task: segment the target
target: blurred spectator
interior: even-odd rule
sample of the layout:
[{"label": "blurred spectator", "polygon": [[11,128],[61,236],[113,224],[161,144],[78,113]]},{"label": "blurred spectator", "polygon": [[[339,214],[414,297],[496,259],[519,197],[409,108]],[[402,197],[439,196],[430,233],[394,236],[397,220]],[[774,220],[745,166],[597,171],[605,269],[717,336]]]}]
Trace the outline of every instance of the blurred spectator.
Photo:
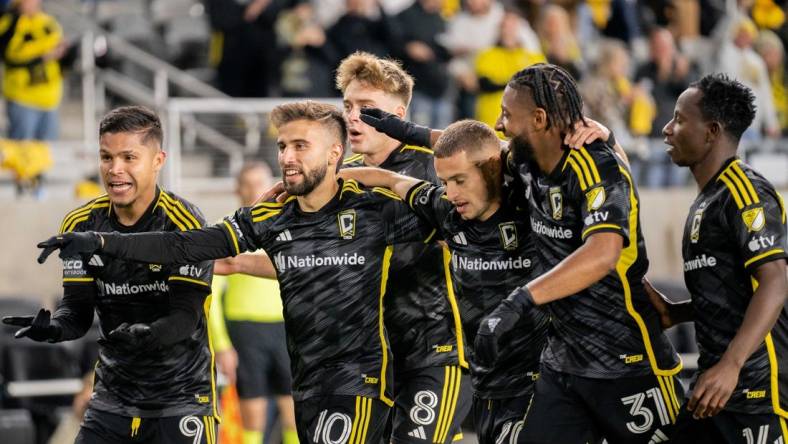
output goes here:
[{"label": "blurred spectator", "polygon": [[764,134],[770,137],[778,137],[780,133],[780,127],[775,109],[767,67],[762,58],[753,50],[752,45],[758,33],[757,29],[751,19],[736,11],[720,23],[719,29],[715,30],[715,50],[716,70],[730,75],[752,89],[757,99],[756,117],[751,126],[742,136],[744,140],[759,140]]},{"label": "blurred spectator", "polygon": [[769,76],[773,99],[782,135],[788,135],[788,92],[786,89],[788,86],[788,78],[786,75],[785,52],[782,41],[776,34],[770,31],[761,31],[755,46],[757,52],[764,60]]},{"label": "blurred spectator", "polygon": [[626,43],[629,43],[640,34],[636,2],[631,0],[588,0],[585,3],[589,10],[593,23],[603,36],[620,40]]},{"label": "blurred spectator", "polygon": [[211,26],[214,31],[214,46],[221,49],[218,56],[217,81],[219,89],[232,97],[268,97],[272,92],[272,87],[278,84],[279,60],[274,25],[280,13],[296,4],[300,0],[205,0]]},{"label": "blurred spectator", "polygon": [[443,128],[453,121],[452,107],[446,99],[449,83],[447,65],[450,55],[447,49],[438,43],[438,36],[446,31],[446,23],[441,15],[444,0],[416,0],[412,5],[396,16],[398,37],[397,50],[405,68],[416,80],[411,106],[412,119],[420,124],[438,128]]},{"label": "blurred spectator", "polygon": [[478,80],[475,74],[474,61],[480,51],[494,45],[504,13],[504,8],[495,0],[469,0],[465,2],[465,8],[448,22],[447,33],[440,37],[440,41],[451,53],[453,57],[449,64],[449,71],[459,87],[457,118],[467,118],[473,116],[475,108],[475,101],[478,90]]},{"label": "blurred spectator", "polygon": [[326,42],[326,37],[322,27],[318,24],[314,6],[309,3],[301,3],[289,11],[282,13],[276,23],[277,40],[287,48],[289,52],[282,62],[281,69],[281,94],[286,97],[327,97],[332,95],[331,80],[332,63],[323,57],[322,50]]},{"label": "blurred spectator", "polygon": [[5,71],[3,77],[3,94],[7,101],[6,105],[9,123],[9,138],[20,140],[53,140],[58,138],[58,119],[57,112],[62,96],[62,78],[58,60],[65,54],[66,44],[63,40],[61,27],[56,20],[41,10],[41,0],[17,0],[12,5],[11,9],[0,18],[0,39],[4,57]]},{"label": "blurred spectator", "polygon": [[343,59],[357,51],[364,51],[382,57],[388,56],[394,44],[393,40],[392,19],[381,9],[376,0],[346,0],[346,6],[347,12],[341,16],[335,25],[328,29],[327,34],[328,41],[326,50],[333,71]]},{"label": "blurred spectator", "polygon": [[537,28],[538,35],[545,55],[548,62],[562,67],[578,81],[582,78],[583,62],[581,56],[581,51],[571,26],[569,14],[563,7],[549,3],[542,8]]},{"label": "blurred spectator", "polygon": [[635,82],[645,91],[650,91],[656,105],[656,113],[649,136],[653,139],[660,139],[659,143],[652,144],[647,162],[647,166],[639,179],[648,186],[655,187],[682,185],[684,176],[681,170],[673,165],[661,142],[662,137],[661,133],[662,129],[672,118],[676,101],[681,94],[697,76],[697,71],[691,65],[687,58],[677,51],[673,36],[666,28],[654,28],[649,35],[650,60],[640,65],[635,73]]},{"label": "blurred spectator", "polygon": [[[475,102],[478,91],[478,80],[475,75],[475,60],[480,51],[496,44],[500,30],[500,25],[504,15],[504,7],[496,0],[469,0],[464,3],[466,7],[448,21],[447,32],[439,37],[439,42],[450,51],[453,57],[449,65],[449,71],[459,88],[457,103],[458,118],[465,118],[472,117],[475,113]],[[518,27],[519,37],[524,47],[534,52],[541,52],[538,38],[526,20],[520,20]]]},{"label": "blurred spectator", "polygon": [[584,100],[587,115],[613,130],[617,139],[630,156],[634,176],[639,177],[640,159],[646,156],[644,142],[635,137],[650,135],[655,112],[653,100],[648,93],[638,86],[633,86],[628,77],[630,58],[625,46],[621,42],[614,40],[607,40],[600,43],[598,58],[593,72],[582,80],[579,86]]},{"label": "blurred spectator", "polygon": [[514,13],[506,13],[501,23],[498,41],[496,45],[481,52],[476,59],[476,76],[478,77],[479,93],[476,109],[476,119],[494,127],[499,113],[504,89],[510,78],[517,72],[532,64],[547,61],[540,51],[532,51],[524,46],[519,30],[522,19]]}]

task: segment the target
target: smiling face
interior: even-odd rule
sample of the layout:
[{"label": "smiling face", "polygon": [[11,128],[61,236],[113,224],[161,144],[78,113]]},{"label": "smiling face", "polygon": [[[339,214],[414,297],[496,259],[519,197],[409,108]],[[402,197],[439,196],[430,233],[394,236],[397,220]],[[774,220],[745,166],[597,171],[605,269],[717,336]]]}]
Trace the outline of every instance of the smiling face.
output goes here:
[{"label": "smiling face", "polygon": [[138,132],[121,132],[117,133],[105,133],[99,138],[100,148],[100,172],[104,186],[113,205],[119,208],[130,207],[141,198],[152,197],[154,193],[158,174],[164,163],[165,155],[156,142],[150,140],[144,143],[144,133]]},{"label": "smiling face", "polygon": [[531,137],[534,132],[531,117],[534,107],[530,100],[522,96],[526,95],[525,91],[518,90],[507,86],[504,91],[501,106],[501,112],[496,123],[495,129],[501,132],[510,141],[509,146],[516,163],[523,163],[527,160],[533,158],[533,146]]},{"label": "smiling face", "polygon": [[401,98],[358,80],[352,80],[344,90],[343,99],[343,115],[347,123],[349,140],[352,152],[359,154],[375,154],[388,148],[392,139],[361,121],[359,117],[361,108],[374,107],[397,115],[402,118],[405,114],[406,107]]},{"label": "smiling face", "polygon": [[699,104],[702,96],[701,91],[695,88],[689,88],[680,95],[676,103],[673,117],[665,126],[662,131],[665,143],[668,145],[667,152],[676,165],[691,167],[704,159],[711,149],[711,144],[706,143],[708,131],[708,123],[704,121]]},{"label": "smiling face", "polygon": [[342,146],[333,131],[324,124],[318,121],[302,120],[294,120],[279,126],[277,142],[279,152],[278,161],[282,172],[284,188],[290,195],[301,196],[309,194],[328,177],[334,181],[336,166],[342,160],[343,151]]}]

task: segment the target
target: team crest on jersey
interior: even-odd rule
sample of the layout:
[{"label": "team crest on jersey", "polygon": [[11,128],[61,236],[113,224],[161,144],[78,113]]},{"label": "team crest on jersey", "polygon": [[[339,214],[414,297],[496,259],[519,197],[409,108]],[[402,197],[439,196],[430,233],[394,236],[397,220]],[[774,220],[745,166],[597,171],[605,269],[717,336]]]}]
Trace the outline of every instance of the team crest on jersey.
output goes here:
[{"label": "team crest on jersey", "polygon": [[602,207],[606,199],[606,194],[604,188],[600,186],[592,189],[586,193],[587,205],[588,212],[595,211]]},{"label": "team crest on jersey", "polygon": [[762,207],[758,207],[743,212],[742,217],[745,224],[750,232],[757,232],[763,229],[765,225],[765,217],[764,212]]},{"label": "team crest on jersey", "polygon": [[696,210],[691,223],[690,242],[694,244],[699,241],[700,233],[700,229],[702,217],[704,212],[704,208],[701,208]]},{"label": "team crest on jersey", "polygon": [[338,224],[340,237],[344,239],[351,239],[354,237],[356,229],[356,215],[355,210],[346,210],[338,213]]},{"label": "team crest on jersey", "polygon": [[552,216],[553,220],[558,220],[562,219],[563,208],[562,195],[560,187],[553,187],[549,189],[549,199],[551,208]]},{"label": "team crest on jersey", "polygon": [[155,272],[160,272],[162,269],[162,265],[158,264],[149,264],[149,267],[150,271]]},{"label": "team crest on jersey", "polygon": [[517,231],[514,222],[508,222],[499,224],[499,228],[502,245],[505,250],[515,250],[518,246]]}]

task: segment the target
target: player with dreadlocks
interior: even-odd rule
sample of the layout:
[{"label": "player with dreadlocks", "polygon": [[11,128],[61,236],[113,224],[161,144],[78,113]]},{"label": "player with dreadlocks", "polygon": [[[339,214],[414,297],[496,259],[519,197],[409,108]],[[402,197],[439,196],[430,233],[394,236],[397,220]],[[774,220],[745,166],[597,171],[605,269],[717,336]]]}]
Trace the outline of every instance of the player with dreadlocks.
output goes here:
[{"label": "player with dreadlocks", "polygon": [[608,145],[594,141],[577,150],[569,150],[562,142],[575,123],[582,120],[583,103],[572,77],[556,65],[538,64],[516,73],[505,89],[497,129],[510,138],[510,160],[525,191],[533,238],[546,272],[514,291],[482,322],[475,345],[476,352],[489,351],[489,358],[494,360],[499,339],[513,327],[523,314],[545,304],[551,315],[552,326],[542,355],[541,372],[520,440],[528,443],[585,442],[605,437],[609,442],[646,443],[667,440],[677,415],[680,399],[675,376],[681,368],[680,360],[660,328],[658,314],[650,303],[642,282],[649,264],[640,227],[638,194],[627,167]]}]

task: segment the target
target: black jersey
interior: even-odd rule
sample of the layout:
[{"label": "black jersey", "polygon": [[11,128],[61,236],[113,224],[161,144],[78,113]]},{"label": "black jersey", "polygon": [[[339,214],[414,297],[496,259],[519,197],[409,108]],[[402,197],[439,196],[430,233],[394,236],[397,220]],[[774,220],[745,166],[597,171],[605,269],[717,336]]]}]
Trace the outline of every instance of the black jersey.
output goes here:
[{"label": "black jersey", "polygon": [[[753,271],[764,262],[786,259],[786,212],[780,197],[769,182],[739,159],[732,158],[700,192],[690,209],[686,223],[683,238],[684,278],[691,295],[697,339],[700,354],[699,367],[701,373],[717,363],[738,331],[754,291]],[[742,367],[736,389],[726,406],[726,410],[747,413],[768,413],[774,411],[786,416],[788,385],[788,314],[784,307],[773,330]]]},{"label": "black jersey", "polygon": [[[460,316],[454,294],[449,288],[450,276],[444,260],[443,249],[435,242],[416,242],[396,246],[392,260],[392,269],[385,306],[385,323],[390,336],[396,371],[404,371],[427,367],[451,365],[467,366]],[[439,183],[434,168],[432,151],[426,148],[403,145],[393,151],[379,167],[383,169],[434,183]],[[345,159],[342,167],[357,167],[364,166],[362,155],[356,154]]]},{"label": "black jersey", "polygon": [[537,250],[545,268],[549,270],[581,247],[588,236],[603,232],[618,233],[624,238],[624,246],[615,270],[598,282],[576,294],[550,303],[551,325],[547,346],[542,357],[543,364],[554,370],[586,377],[607,379],[648,374],[667,377],[680,371],[680,361],[671,344],[661,330],[656,312],[650,303],[641,282],[649,264],[639,222],[639,197],[628,170],[621,164],[611,148],[599,141],[579,150],[566,150],[559,164],[549,175],[543,175],[535,164],[519,165],[519,175],[530,210],[529,218]]},{"label": "black jersey", "polygon": [[[436,228],[449,246],[451,269],[467,340],[472,344],[483,317],[488,315],[516,288],[523,285],[541,273],[525,212],[503,206],[486,221],[464,220],[445,196],[444,188],[423,181],[409,190],[407,202],[414,211]],[[523,316],[513,330],[501,339],[499,357],[491,370],[475,365],[471,354],[471,376],[476,396],[485,399],[510,398],[531,393],[533,382],[538,375],[541,352],[545,345],[549,318],[543,309],[535,309]]]},{"label": "black jersey", "polygon": [[397,243],[425,240],[432,230],[414,215],[396,194],[383,188],[363,189],[354,180],[342,181],[335,197],[316,213],[301,212],[295,196],[282,203],[266,202],[242,209],[215,226],[183,233],[151,233],[126,236],[105,236],[104,251],[113,255],[141,261],[156,260],[164,263],[225,257],[263,248],[271,258],[276,269],[283,301],[285,324],[293,378],[293,395],[297,402],[318,395],[346,395],[378,398],[391,405],[391,353],[383,320],[383,308],[392,255]]},{"label": "black jersey", "polygon": [[[95,371],[94,393],[90,402],[90,408],[130,417],[159,417],[189,415],[219,415],[216,408],[214,363],[208,335],[207,322],[213,263],[207,262],[166,265],[155,263],[133,263],[99,253],[87,258],[72,258],[63,260],[63,283],[69,292],[87,291],[95,292],[95,309],[100,321],[99,355]],[[182,231],[201,227],[204,221],[200,211],[193,205],[172,193],[157,188],[154,201],[135,225],[129,227],[121,225],[113,212],[107,196],[100,197],[68,214],[61,225],[61,233],[74,231],[133,232],[156,231]],[[169,315],[171,302],[182,291],[195,291],[205,295],[204,309],[194,330],[187,338],[169,346],[156,349],[133,349],[108,338],[108,333],[123,323],[149,323]]]}]

